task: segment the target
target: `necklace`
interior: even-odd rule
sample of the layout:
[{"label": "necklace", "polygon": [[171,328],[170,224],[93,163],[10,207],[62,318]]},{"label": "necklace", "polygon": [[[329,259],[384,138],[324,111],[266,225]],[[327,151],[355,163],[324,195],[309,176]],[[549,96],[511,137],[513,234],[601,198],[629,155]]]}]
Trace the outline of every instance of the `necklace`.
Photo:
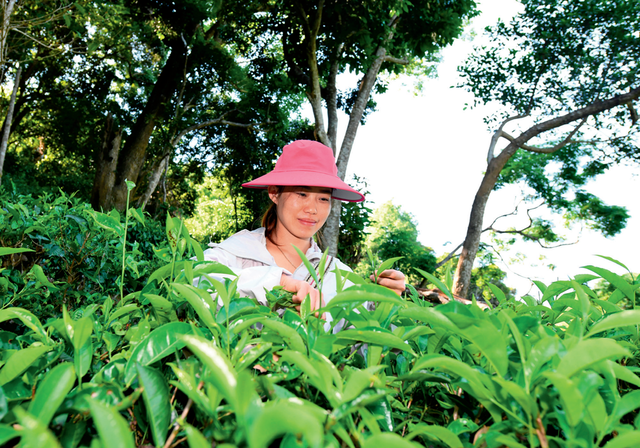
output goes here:
[{"label": "necklace", "polygon": [[294,271],[297,267],[287,256],[282,250],[279,245],[276,245],[274,244],[282,254],[285,258],[290,264],[294,269]]}]

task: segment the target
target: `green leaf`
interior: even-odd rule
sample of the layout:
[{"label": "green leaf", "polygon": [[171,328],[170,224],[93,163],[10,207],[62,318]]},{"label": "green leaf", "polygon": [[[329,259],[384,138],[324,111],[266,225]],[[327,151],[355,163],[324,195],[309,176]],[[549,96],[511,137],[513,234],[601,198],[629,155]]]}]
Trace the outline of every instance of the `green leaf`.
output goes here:
[{"label": "green leaf", "polygon": [[585,337],[589,337],[601,332],[616,328],[636,325],[640,325],[640,310],[627,310],[609,315],[602,320],[593,325]]},{"label": "green leaf", "polygon": [[0,256],[9,255],[17,253],[31,252],[35,252],[34,250],[26,248],[20,248],[4,247],[0,247]]},{"label": "green leaf", "polygon": [[46,286],[49,290],[53,291],[57,291],[59,288],[49,281],[45,275],[41,266],[34,264],[30,272],[34,274],[36,278],[42,285]]},{"label": "green leaf", "polygon": [[409,345],[401,339],[390,332],[384,330],[384,329],[373,327],[366,327],[358,329],[351,329],[340,331],[337,335],[338,339],[335,344],[340,344],[340,340],[356,341],[399,349],[407,352],[416,355]]},{"label": "green leaf", "polygon": [[560,396],[567,419],[570,425],[575,427],[580,423],[584,410],[583,397],[578,388],[577,385],[566,376],[560,373],[548,371],[543,374],[550,380],[560,393]]},{"label": "green leaf", "polygon": [[339,306],[343,307],[348,304],[352,304],[368,302],[389,302],[403,307],[407,306],[406,302],[400,298],[397,294],[387,288],[374,284],[361,284],[351,286],[335,296],[329,302],[321,311],[326,311]]},{"label": "green leaf", "polygon": [[381,264],[376,270],[378,275],[385,271],[386,270],[392,267],[394,263],[405,257],[399,256],[401,257],[394,257],[384,261]]},{"label": "green leaf", "polygon": [[[190,448],[211,448],[212,444],[205,438],[199,430],[188,424],[184,424],[184,428],[187,435],[187,440]],[[223,445],[217,444],[218,448]]]},{"label": "green leaf", "polygon": [[491,283],[488,283],[488,285],[494,295],[498,301],[499,303],[503,303],[507,300],[506,296],[502,290],[495,285]]},{"label": "green leaf", "polygon": [[32,415],[38,419],[43,426],[47,427],[58,409],[75,383],[76,375],[73,364],[66,362],[58,365],[48,372],[44,378],[38,385],[34,398],[30,403],[28,410]]},{"label": "green leaf", "polygon": [[74,363],[79,382],[83,376],[87,373],[90,367],[93,353],[91,337],[93,330],[93,323],[90,317],[85,317],[74,323],[74,328],[72,341],[74,348]]},{"label": "green leaf", "polygon": [[310,404],[299,399],[295,398],[288,400],[279,400],[267,403],[248,430],[249,445],[253,448],[266,448],[278,435],[287,434],[301,434],[311,448],[319,448],[323,447],[323,425],[326,414],[324,417],[312,408]]},{"label": "green leaf", "polygon": [[617,260],[607,256],[601,255],[595,255],[601,258],[605,259],[614,263],[620,266],[626,270],[627,270],[627,272],[631,273],[631,272],[627,266],[621,262]]},{"label": "green leaf", "polygon": [[390,448],[415,448],[421,446],[417,444],[406,440],[400,436],[396,434],[392,433],[380,433],[367,438],[362,446],[364,448],[377,448],[381,447]]},{"label": "green leaf", "polygon": [[0,371],[0,385],[1,387],[21,374],[37,361],[43,355],[52,349],[52,347],[39,345],[40,346],[33,346],[14,352],[6,361],[6,362]]},{"label": "green leaf", "polygon": [[635,448],[640,446],[640,431],[631,431],[618,435],[606,443],[603,448]]},{"label": "green leaf", "polygon": [[632,285],[627,282],[624,278],[612,272],[605,269],[593,266],[583,266],[583,268],[590,270],[594,272],[599,275],[606,280],[612,285],[623,292],[627,298],[633,302],[635,299],[635,291]]},{"label": "green leaf", "polygon": [[212,375],[211,379],[213,380],[216,387],[231,405],[235,405],[236,398],[235,389],[237,385],[237,380],[236,373],[229,360],[223,352],[210,341],[198,336],[190,335],[181,335],[179,337],[185,344],[200,360],[203,364],[207,366]]},{"label": "green leaf", "polygon": [[49,337],[37,317],[30,312],[22,308],[13,307],[6,309],[0,310],[0,323],[12,319],[19,319],[25,325],[37,334],[42,341],[49,341]]},{"label": "green leaf", "polygon": [[411,440],[417,436],[425,434],[434,438],[444,443],[451,448],[462,448],[463,445],[458,436],[446,428],[434,425],[419,424],[412,428],[411,432],[408,434],[407,439]]},{"label": "green leaf", "polygon": [[182,322],[172,322],[163,325],[155,329],[140,342],[135,347],[132,352],[125,368],[124,379],[126,384],[130,384],[137,372],[136,364],[147,366],[152,364],[167,356],[175,353],[184,347],[184,342],[180,338],[181,335],[192,334],[192,329],[189,324]]},{"label": "green leaf", "polygon": [[445,284],[431,274],[417,268],[413,268],[416,270],[424,277],[432,283],[449,297],[450,300],[455,300],[451,291],[447,288]]},{"label": "green leaf", "polygon": [[194,287],[190,285],[185,285],[177,283],[172,283],[172,288],[178,292],[182,297],[186,299],[196,312],[198,316],[207,327],[213,332],[217,332],[218,325],[215,320],[214,315],[217,310],[217,307],[207,292]]},{"label": "green leaf", "polygon": [[457,327],[451,320],[438,310],[433,308],[415,307],[408,308],[399,310],[399,316],[406,317],[424,322],[435,328],[440,327],[453,332],[457,331]]},{"label": "green leaf", "polygon": [[20,432],[8,425],[0,424],[0,446],[7,446],[7,442],[11,440],[20,436]]},{"label": "green leaf", "polygon": [[20,432],[22,436],[20,446],[22,448],[40,448],[44,447],[51,448],[61,448],[61,446],[56,438],[51,431],[36,418],[17,405],[13,410],[20,424],[23,428]]},{"label": "green leaf", "polygon": [[120,448],[135,448],[135,445],[132,433],[126,420],[113,408],[107,406],[96,400],[89,399],[89,408],[101,442],[104,447],[116,446]]},{"label": "green leaf", "polygon": [[583,370],[596,363],[606,359],[614,358],[618,358],[631,355],[629,351],[612,339],[600,338],[598,339],[591,339],[583,340],[570,349],[564,357],[560,361],[556,370],[560,374],[569,377]]},{"label": "green leaf", "polygon": [[171,410],[169,389],[162,374],[155,369],[138,364],[136,365],[139,381],[143,388],[143,398],[145,405],[148,420],[155,446],[164,446],[166,441],[167,433],[171,420]]}]

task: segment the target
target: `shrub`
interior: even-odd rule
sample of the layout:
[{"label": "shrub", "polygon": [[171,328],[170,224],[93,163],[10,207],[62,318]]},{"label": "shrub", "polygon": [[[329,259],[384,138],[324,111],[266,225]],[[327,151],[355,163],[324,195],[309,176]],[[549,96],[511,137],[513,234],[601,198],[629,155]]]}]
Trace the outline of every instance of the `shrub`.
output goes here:
[{"label": "shrub", "polygon": [[[169,243],[159,254],[167,262],[149,274],[137,289],[116,302],[111,296],[69,311],[63,302],[61,316],[44,326],[34,312],[20,306],[0,309],[2,356],[0,363],[0,444],[30,446],[169,446],[326,447],[422,446],[437,447],[632,447],[640,440],[638,353],[640,310],[624,309],[624,298],[634,305],[639,278],[626,279],[600,267],[587,267],[593,274],[540,286],[541,298],[508,299],[497,286],[491,289],[499,305],[485,310],[453,301],[434,308],[416,295],[402,297],[344,271],[355,284],[339,292],[326,308],[334,317],[347,320],[347,329],[334,334],[303,304],[300,314],[285,309],[282,315],[237,294],[234,281],[220,282],[206,277],[212,273],[230,273],[222,264],[202,261],[201,246],[191,238],[180,220],[168,217],[166,228]],[[601,278],[616,288],[608,298],[598,297],[587,284]],[[283,302],[282,291],[270,292],[274,302]],[[214,291],[223,305],[219,310],[209,291]],[[376,303],[374,312],[363,307],[364,301]],[[7,258],[18,249],[5,249]],[[52,297],[61,294],[60,290],[49,290]]]}]

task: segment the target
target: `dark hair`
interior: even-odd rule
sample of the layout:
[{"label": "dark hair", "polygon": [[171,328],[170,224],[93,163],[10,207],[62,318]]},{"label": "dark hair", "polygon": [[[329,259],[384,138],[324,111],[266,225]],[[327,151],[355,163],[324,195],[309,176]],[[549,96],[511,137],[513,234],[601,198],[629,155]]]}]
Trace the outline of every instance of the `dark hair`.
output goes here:
[{"label": "dark hair", "polygon": [[[278,220],[277,217],[277,205],[272,201],[269,207],[262,217],[261,223],[265,230],[265,237],[270,241],[275,244],[271,239],[271,235],[275,228]],[[277,186],[277,195],[279,196],[284,190],[284,186]]]}]

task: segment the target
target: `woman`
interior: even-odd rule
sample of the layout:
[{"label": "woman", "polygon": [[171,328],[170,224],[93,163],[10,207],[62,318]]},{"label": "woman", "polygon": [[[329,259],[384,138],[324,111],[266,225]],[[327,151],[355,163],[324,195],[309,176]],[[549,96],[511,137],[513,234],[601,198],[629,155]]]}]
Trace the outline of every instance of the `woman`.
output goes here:
[{"label": "woman", "polygon": [[[331,208],[331,199],[354,202],[364,201],[364,196],[350,187],[339,178],[331,149],[315,141],[299,140],[284,147],[273,171],[242,186],[250,188],[267,189],[272,203],[262,220],[263,227],[253,231],[243,230],[219,244],[210,244],[211,248],[204,251],[205,259],[221,262],[232,269],[239,276],[238,289],[242,295],[254,298],[266,305],[266,292],[279,285],[293,294],[293,302],[300,304],[308,294],[312,310],[319,309],[336,294],[336,279],[333,269],[351,270],[333,256],[325,269],[322,293],[312,284],[311,276],[294,247],[298,248],[317,269],[322,253],[313,238],[326,221]],[[378,275],[378,283],[400,294],[405,289],[404,276],[400,271],[386,270]]]}]

